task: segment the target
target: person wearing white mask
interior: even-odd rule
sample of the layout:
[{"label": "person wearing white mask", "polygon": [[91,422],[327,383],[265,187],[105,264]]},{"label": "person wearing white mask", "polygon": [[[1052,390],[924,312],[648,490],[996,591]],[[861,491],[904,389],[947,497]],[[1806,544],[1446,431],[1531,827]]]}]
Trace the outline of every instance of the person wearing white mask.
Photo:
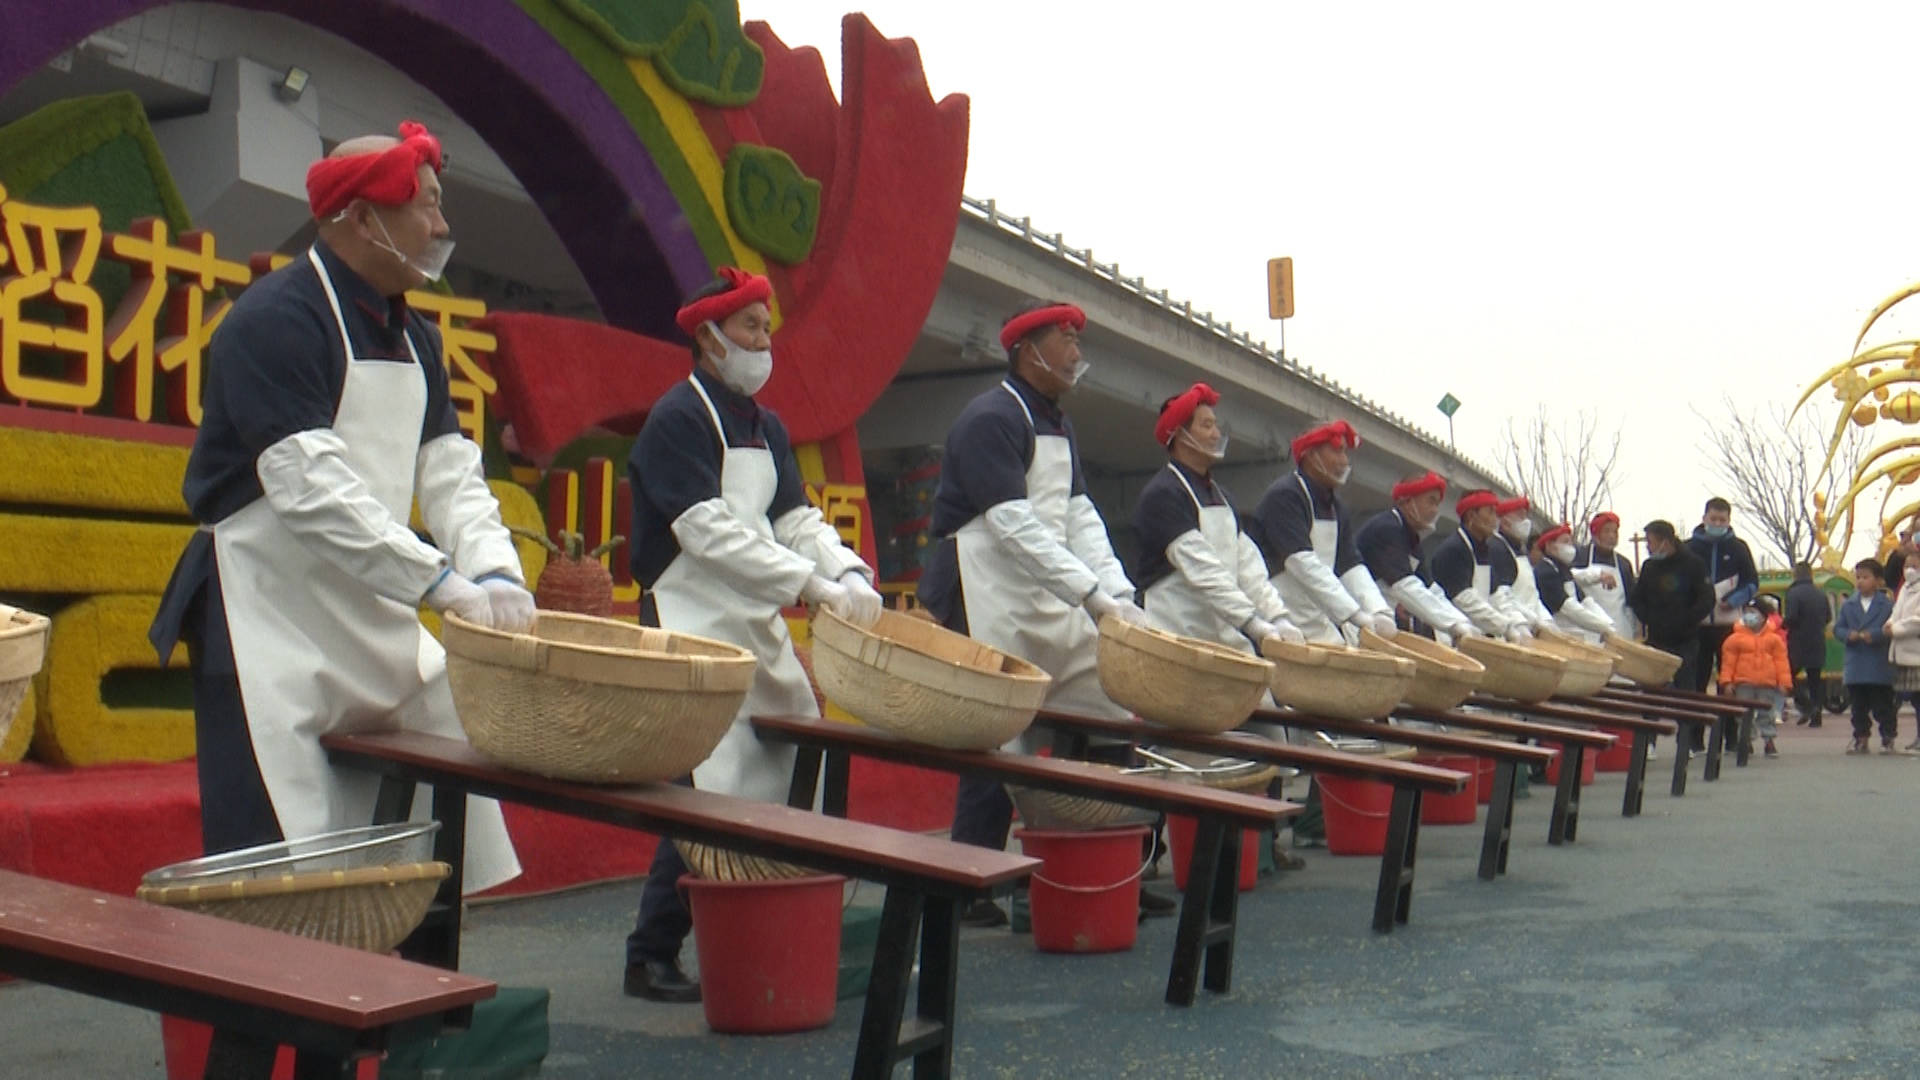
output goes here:
[{"label": "person wearing white mask", "polygon": [[[762,276],[723,266],[718,277],[678,310],[675,323],[693,340],[694,371],[655,403],[633,446],[627,466],[634,500],[629,557],[634,579],[643,586],[642,623],[728,642],[750,650],[759,662],[752,685],[726,734],[711,755],[691,773],[694,787],[765,802],[785,802],[796,754],[792,747],[760,743],[748,722],[751,715],[820,715],[810,682],[795,654],[783,610],[800,600],[861,626],[878,620],[884,603],[871,583],[872,571],[808,500],[786,430],[779,417],[753,400],[772,374],[770,283]],[[677,957],[692,920],[674,885],[686,869],[673,843],[661,843],[648,873],[635,930],[628,940],[625,990],[630,995],[671,1002],[698,1001],[699,989],[680,969]]]},{"label": "person wearing white mask", "polygon": [[1521,620],[1533,631],[1549,629],[1553,627],[1553,615],[1541,601],[1529,553],[1533,527],[1530,502],[1525,495],[1500,501],[1496,508],[1499,519],[1498,537],[1494,545],[1513,561],[1514,581],[1506,592],[1496,591],[1495,602],[1506,607],[1511,617]]},{"label": "person wearing white mask", "polygon": [[1299,642],[1305,638],[1287,619],[1285,604],[1271,585],[1265,563],[1252,540],[1243,531],[1227,493],[1212,477],[1213,466],[1224,458],[1229,440],[1214,411],[1221,396],[1205,383],[1198,383],[1162,405],[1154,436],[1169,455],[1168,465],[1145,484],[1136,503],[1132,521],[1141,556],[1135,577],[1143,591],[1149,626],[1251,652],[1266,639]]},{"label": "person wearing white mask", "polygon": [[[1143,625],[1148,616],[1132,599],[1136,588],[1113,551],[1105,523],[1087,493],[1072,428],[1061,403],[1088,369],[1079,342],[1087,320],[1077,305],[1048,301],[1030,303],[1004,321],[998,338],[1010,365],[1005,379],[967,403],[948,432],[930,526],[938,542],[917,585],[918,600],[942,625],[1041,667],[1053,678],[1044,704],[1051,708],[1116,719],[1131,716],[1100,690],[1097,667],[1098,621],[1105,616]],[[951,836],[955,841],[997,849],[1005,847],[1013,809],[1001,783],[964,776],[959,783]],[[1003,925],[1007,915],[993,902],[981,899],[961,914],[964,925]],[[1009,744],[1009,749],[1035,753],[1041,745],[1039,732],[1029,732]]]},{"label": "person wearing white mask", "polygon": [[1580,587],[1571,569],[1576,553],[1570,526],[1561,523],[1543,533],[1536,547],[1542,554],[1532,567],[1541,602],[1552,615],[1555,628],[1577,640],[1597,643],[1614,630],[1613,623],[1603,610]]},{"label": "person wearing white mask", "polygon": [[1310,642],[1332,645],[1354,640],[1363,627],[1389,637],[1398,631],[1392,612],[1357,550],[1354,530],[1337,492],[1351,474],[1349,451],[1361,444],[1357,432],[1344,419],[1315,426],[1294,439],[1289,448],[1297,469],[1272,483],[1257,507],[1249,529],[1274,575],[1272,581],[1295,623]]},{"label": "person wearing white mask", "polygon": [[1574,579],[1613,624],[1615,633],[1630,640],[1639,638],[1639,626],[1627,602],[1634,585],[1635,571],[1631,561],[1617,551],[1621,518],[1611,511],[1603,511],[1592,518],[1589,524],[1590,542],[1578,546],[1572,567]]},{"label": "person wearing white mask", "polygon": [[1505,604],[1495,601],[1510,592],[1515,570],[1509,549],[1493,538],[1498,525],[1498,497],[1491,491],[1480,489],[1466,492],[1455,503],[1455,513],[1462,527],[1436,547],[1429,560],[1432,576],[1451,601],[1483,634],[1521,644],[1532,638],[1528,623],[1509,612]]},{"label": "person wearing white mask", "polygon": [[1426,561],[1421,555],[1421,544],[1437,525],[1448,483],[1431,470],[1404,478],[1390,489],[1394,504],[1367,521],[1357,533],[1356,546],[1378,586],[1414,621],[1414,629],[1424,636],[1445,635],[1448,640],[1479,632],[1470,618],[1451,603],[1444,591],[1431,581]]},{"label": "person wearing white mask", "polygon": [[[307,187],[318,239],[300,256],[256,281],[237,298],[211,340],[202,416],[181,491],[199,527],[179,559],[149,634],[163,664],[181,639],[189,646],[204,845],[209,854],[369,824],[379,778],[330,766],[318,738],[332,731],[411,730],[464,739],[447,686],[444,651],[419,622],[421,605],[485,628],[525,631],[536,617],[518,556],[483,474],[480,449],[460,431],[435,323],[410,309],[404,295],[441,273],[453,242],[440,203],[441,145],[423,126],[408,122],[393,136],[349,138],[308,170]],[[520,872],[497,803],[473,799],[468,814],[464,886],[478,892]],[[425,541],[408,526],[415,501],[434,542]]]}]

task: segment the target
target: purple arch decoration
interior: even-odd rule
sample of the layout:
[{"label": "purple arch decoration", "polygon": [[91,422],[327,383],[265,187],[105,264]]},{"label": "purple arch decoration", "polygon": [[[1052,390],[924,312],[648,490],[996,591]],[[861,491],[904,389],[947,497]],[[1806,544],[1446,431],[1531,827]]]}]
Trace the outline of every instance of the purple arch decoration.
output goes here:
[{"label": "purple arch decoration", "polygon": [[[676,340],[672,317],[680,298],[711,278],[711,269],[677,203],[646,149],[615,105],[563,47],[510,0],[216,0],[230,6],[278,13],[340,36],[387,62],[439,96],[488,143],[523,185],[575,261],[610,325]],[[168,2],[164,0],[61,0],[15,14],[0,37],[0,95],[85,36]]]}]

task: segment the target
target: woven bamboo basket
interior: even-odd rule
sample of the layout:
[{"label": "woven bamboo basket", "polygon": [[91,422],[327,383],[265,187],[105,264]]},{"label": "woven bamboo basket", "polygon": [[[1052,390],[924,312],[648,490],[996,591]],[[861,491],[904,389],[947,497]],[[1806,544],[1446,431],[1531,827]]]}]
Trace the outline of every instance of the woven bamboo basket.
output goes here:
[{"label": "woven bamboo basket", "polygon": [[1423,709],[1448,710],[1460,705],[1478,688],[1485,674],[1485,667],[1479,662],[1453,649],[1412,633],[1401,633],[1390,639],[1364,629],[1361,634],[1361,646],[1378,652],[1407,659],[1415,665],[1416,673],[1402,700],[1407,705]]},{"label": "woven bamboo basket", "polygon": [[813,620],[813,671],[826,698],[861,721],[911,741],[947,749],[978,750],[997,748],[1025,731],[1043,701],[1052,679],[1039,667],[921,618],[887,609],[871,628],[859,628],[820,608]]},{"label": "woven bamboo basket", "polygon": [[1555,655],[1489,638],[1468,635],[1459,639],[1457,646],[1459,650],[1482,664],[1485,670],[1479,689],[1495,696],[1528,703],[1543,701],[1557,692],[1565,672],[1566,661]]},{"label": "woven bamboo basket", "polygon": [[675,840],[674,843],[687,867],[696,875],[707,880],[726,882],[764,881],[789,879],[818,875],[820,871],[758,856],[749,855],[695,842]]},{"label": "woven bamboo basket", "polygon": [[1172,728],[1218,734],[1241,725],[1259,705],[1268,687],[1272,665],[1256,657],[1213,642],[1182,636],[1108,617],[1100,620],[1097,657],[1100,686],[1110,699],[1147,720]]},{"label": "woven bamboo basket", "polygon": [[381,954],[392,950],[421,923],[441,881],[451,873],[447,863],[423,862],[222,881],[204,884],[140,885],[135,894],[141,900]]},{"label": "woven bamboo basket", "polygon": [[1376,719],[1386,716],[1403,698],[1417,671],[1412,661],[1345,646],[1295,644],[1269,639],[1261,648],[1273,665],[1271,689],[1276,702],[1310,714],[1352,719]]},{"label": "woven bamboo basket", "polygon": [[[1163,757],[1179,763],[1185,769],[1169,769],[1168,779],[1244,794],[1264,794],[1273,780],[1282,775],[1281,769],[1273,764],[1170,748],[1153,748],[1144,752],[1155,757]],[[1296,770],[1289,770],[1287,776],[1299,775]]]},{"label": "woven bamboo basket", "polygon": [[1609,633],[1606,638],[1604,648],[1615,657],[1615,672],[1642,687],[1660,688],[1668,685],[1681,665],[1681,658],[1653,647]]},{"label": "woven bamboo basket", "polygon": [[[1150,823],[1158,818],[1156,811],[1079,795],[1007,785],[1006,789],[1025,827],[1032,829],[1089,830]],[[1166,777],[1168,770],[1161,766],[1141,766],[1129,768],[1095,763],[1122,774],[1155,778]]]},{"label": "woven bamboo basket", "polygon": [[553,778],[587,782],[628,783],[664,780],[686,775],[709,755],[726,732],[753,681],[757,662],[749,651],[720,641],[591,616],[541,611],[530,633],[515,634],[483,628],[450,616],[444,622],[449,685],[459,719],[475,749],[502,765]]},{"label": "woven bamboo basket", "polygon": [[31,679],[44,665],[50,621],[42,615],[0,603],[0,743],[4,743],[25,696]]},{"label": "woven bamboo basket", "polygon": [[1536,633],[1533,645],[1537,650],[1561,657],[1566,661],[1566,668],[1555,694],[1564,696],[1584,697],[1595,693],[1607,685],[1614,671],[1615,663],[1612,654],[1600,648],[1549,630]]}]

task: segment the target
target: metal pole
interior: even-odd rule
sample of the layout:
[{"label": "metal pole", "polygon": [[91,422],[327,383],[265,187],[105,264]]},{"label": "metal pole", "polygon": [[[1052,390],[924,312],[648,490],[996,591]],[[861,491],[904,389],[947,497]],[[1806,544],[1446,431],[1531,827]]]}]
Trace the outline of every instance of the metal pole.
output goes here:
[{"label": "metal pole", "polygon": [[1457,458],[1457,450],[1454,439],[1454,423],[1452,414],[1448,414],[1449,426],[1449,444],[1450,450]]}]

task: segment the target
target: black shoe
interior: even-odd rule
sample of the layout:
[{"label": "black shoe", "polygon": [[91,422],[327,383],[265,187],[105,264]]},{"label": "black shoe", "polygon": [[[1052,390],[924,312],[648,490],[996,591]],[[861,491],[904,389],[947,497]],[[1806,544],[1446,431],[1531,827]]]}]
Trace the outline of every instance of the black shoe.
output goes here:
[{"label": "black shoe", "polygon": [[686,976],[677,961],[649,960],[626,966],[623,992],[627,995],[664,1003],[695,1003],[701,1000],[700,985]]},{"label": "black shoe", "polygon": [[1809,722],[1808,726],[1812,728],[1819,728],[1823,726],[1820,718],[1816,717]]},{"label": "black shoe", "polygon": [[1811,722],[1810,717],[1804,715],[1797,717],[1796,726],[1808,726]]},{"label": "black shoe", "polygon": [[993,928],[1007,925],[1009,921],[1007,913],[991,900],[981,899],[970,903],[957,917],[958,923],[963,926],[977,928]]},{"label": "black shoe", "polygon": [[1139,909],[1142,917],[1161,917],[1173,915],[1178,910],[1178,902],[1155,891],[1143,888],[1139,892]]}]

